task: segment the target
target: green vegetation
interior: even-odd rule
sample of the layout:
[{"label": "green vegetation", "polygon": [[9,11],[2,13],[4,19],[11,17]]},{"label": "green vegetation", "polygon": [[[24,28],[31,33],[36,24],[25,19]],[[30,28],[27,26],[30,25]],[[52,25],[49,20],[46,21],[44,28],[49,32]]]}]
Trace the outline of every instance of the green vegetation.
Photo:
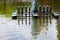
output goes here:
[{"label": "green vegetation", "polygon": [[40,5],[51,5],[53,7],[54,11],[60,12],[60,1],[58,0],[37,0],[37,3]]},{"label": "green vegetation", "polygon": [[0,14],[6,15],[6,17],[12,16],[11,15],[13,11],[14,13],[15,9],[16,11],[19,4],[20,8],[22,6],[28,6],[26,7],[31,6],[31,3],[29,2],[14,2],[12,3],[0,3]]}]

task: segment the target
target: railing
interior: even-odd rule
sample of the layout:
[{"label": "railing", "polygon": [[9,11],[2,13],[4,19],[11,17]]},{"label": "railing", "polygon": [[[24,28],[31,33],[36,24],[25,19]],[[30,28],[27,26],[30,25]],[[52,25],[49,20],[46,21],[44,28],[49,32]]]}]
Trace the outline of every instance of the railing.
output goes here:
[{"label": "railing", "polygon": [[29,17],[29,25],[30,23],[30,19],[31,17],[35,18],[38,17],[36,18],[40,19],[41,22],[41,18],[46,19],[45,17],[46,17],[51,19],[52,7],[50,6],[39,6],[37,14],[37,15],[38,16],[33,16],[34,14],[31,9],[31,7],[26,7],[28,6],[23,7],[22,5],[22,7],[18,6],[17,17],[18,21],[18,25],[21,18],[22,19],[22,23],[23,25],[23,20],[25,17],[26,21],[26,25],[27,23],[27,17]]}]

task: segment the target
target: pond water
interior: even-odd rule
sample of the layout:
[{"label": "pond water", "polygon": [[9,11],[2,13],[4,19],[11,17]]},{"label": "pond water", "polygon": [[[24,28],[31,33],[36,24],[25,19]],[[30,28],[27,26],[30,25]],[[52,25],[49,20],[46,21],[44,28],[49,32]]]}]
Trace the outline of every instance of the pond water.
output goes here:
[{"label": "pond water", "polygon": [[15,4],[13,5],[9,4],[11,5],[7,4],[6,4],[5,8],[4,6],[5,4],[2,5],[1,3],[0,8],[0,15],[1,13],[0,18],[0,40],[60,40],[60,19],[53,19],[55,18],[48,19],[50,18],[46,19],[40,19],[30,18],[30,25],[29,22],[29,16],[27,19],[27,24],[25,23],[25,19],[23,19],[23,25],[21,20],[19,21],[20,23],[20,25],[18,25],[18,20],[12,20],[11,16],[12,12],[13,12],[17,9],[17,5]]}]

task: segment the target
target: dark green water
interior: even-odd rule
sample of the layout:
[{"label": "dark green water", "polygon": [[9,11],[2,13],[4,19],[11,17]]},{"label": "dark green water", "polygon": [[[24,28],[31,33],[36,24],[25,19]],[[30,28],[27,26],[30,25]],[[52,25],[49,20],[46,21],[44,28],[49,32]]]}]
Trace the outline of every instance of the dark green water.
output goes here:
[{"label": "dark green water", "polygon": [[52,18],[50,19],[45,17],[45,19],[40,18],[42,19],[37,19],[31,18],[30,21],[30,25],[29,22],[29,18],[27,18],[27,25],[25,22],[26,19],[23,20],[23,25],[21,19],[20,21],[20,25],[18,25],[18,20],[13,20],[11,19],[11,15],[16,9],[17,11],[17,8],[18,4],[16,3],[5,3],[7,4],[3,3],[0,3],[0,40],[60,40],[60,19],[56,19]]}]

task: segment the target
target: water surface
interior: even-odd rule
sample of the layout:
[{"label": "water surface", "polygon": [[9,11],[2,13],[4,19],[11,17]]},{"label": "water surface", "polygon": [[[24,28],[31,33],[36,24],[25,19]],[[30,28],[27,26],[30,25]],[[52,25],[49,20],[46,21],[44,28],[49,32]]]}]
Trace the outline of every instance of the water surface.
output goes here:
[{"label": "water surface", "polygon": [[23,23],[22,25],[22,20],[19,21],[20,25],[18,25],[18,20],[12,20],[11,14],[17,9],[17,5],[15,4],[13,5],[9,4],[11,5],[7,4],[6,3],[6,7],[5,4],[1,4],[0,7],[0,40],[60,40],[60,19],[51,18],[50,20],[50,18],[42,19],[43,18],[39,19],[31,18],[30,21],[30,25],[29,22],[29,16],[27,19],[27,25],[26,23],[26,19],[23,19]]}]

